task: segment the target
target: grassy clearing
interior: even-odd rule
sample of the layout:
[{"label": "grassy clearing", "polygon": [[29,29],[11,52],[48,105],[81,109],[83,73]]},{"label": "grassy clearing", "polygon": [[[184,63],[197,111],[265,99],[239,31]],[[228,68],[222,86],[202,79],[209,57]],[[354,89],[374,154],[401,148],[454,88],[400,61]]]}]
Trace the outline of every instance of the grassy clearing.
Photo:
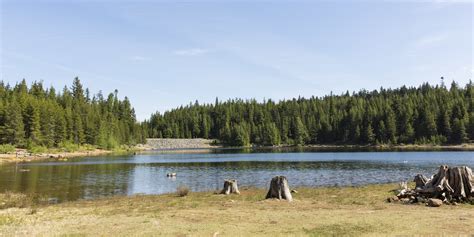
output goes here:
[{"label": "grassy clearing", "polygon": [[56,235],[99,235],[128,236],[132,235],[197,236],[211,236],[217,232],[221,236],[335,236],[361,236],[400,235],[474,235],[474,205],[443,206],[439,208],[431,208],[420,205],[386,204],[385,199],[393,194],[389,191],[396,187],[395,183],[360,187],[328,188],[298,188],[298,193],[294,195],[295,201],[290,203],[276,200],[263,200],[266,190],[241,188],[241,195],[216,195],[210,192],[191,193],[183,197],[173,194],[150,196],[139,195],[130,197],[115,197],[89,201],[78,201],[46,206],[38,206],[35,213],[21,208],[12,208],[0,210],[0,232],[9,235],[48,235],[52,233]]}]

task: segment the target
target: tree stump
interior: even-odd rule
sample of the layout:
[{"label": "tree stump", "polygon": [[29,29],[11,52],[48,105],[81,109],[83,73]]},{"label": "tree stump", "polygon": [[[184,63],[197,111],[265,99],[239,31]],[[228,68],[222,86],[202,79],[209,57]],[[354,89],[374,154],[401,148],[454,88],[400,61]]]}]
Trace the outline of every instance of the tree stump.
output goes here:
[{"label": "tree stump", "polygon": [[[462,201],[474,196],[474,180],[471,168],[465,166],[461,167],[449,167],[446,165],[441,165],[438,171],[424,186],[420,186],[416,191],[420,194],[429,197],[434,197],[439,198],[450,201],[454,199],[458,201]],[[415,176],[415,181],[417,179]]]},{"label": "tree stump", "polygon": [[266,199],[272,198],[285,199],[290,202],[292,201],[292,196],[289,187],[287,179],[285,176],[277,176],[271,179],[270,188],[266,196]]},{"label": "tree stump", "polygon": [[237,180],[233,179],[229,180],[224,180],[224,185],[223,190],[219,193],[222,194],[228,195],[233,193],[236,194],[240,194],[239,190],[238,189]]},{"label": "tree stump", "polygon": [[425,186],[428,181],[428,177],[427,179],[424,175],[421,174],[417,174],[419,175],[416,175],[414,179],[416,189],[417,188],[421,188]]}]

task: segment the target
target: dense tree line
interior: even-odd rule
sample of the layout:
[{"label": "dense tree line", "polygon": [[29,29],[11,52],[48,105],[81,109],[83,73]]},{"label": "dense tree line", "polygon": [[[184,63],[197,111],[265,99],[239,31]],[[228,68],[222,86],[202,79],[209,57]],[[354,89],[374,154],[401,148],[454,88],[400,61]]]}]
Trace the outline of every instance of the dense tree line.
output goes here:
[{"label": "dense tree line", "polygon": [[65,144],[88,144],[110,149],[122,144],[133,144],[143,142],[146,134],[136,120],[135,113],[127,97],[120,101],[117,95],[117,91],[109,94],[105,99],[100,91],[97,95],[91,95],[88,89],[84,89],[79,79],[75,78],[71,88],[64,87],[60,93],[53,87],[45,89],[42,82],[34,82],[29,88],[25,80],[13,86],[0,82],[0,144],[11,144],[18,147],[42,146],[49,147],[60,147]]},{"label": "dense tree line", "polygon": [[409,144],[417,143],[457,144],[474,139],[474,90],[472,82],[462,87],[453,82],[448,90],[444,84],[433,86],[426,83],[416,88],[403,86],[397,89],[383,89],[372,91],[362,90],[356,93],[337,95],[332,94],[322,97],[301,98],[276,102],[269,100],[260,103],[255,100],[246,100],[236,99],[220,102],[217,98],[215,103],[201,105],[197,102],[161,114],[156,112],[142,125],[146,128],[149,137],[160,138],[206,138],[217,139],[225,144],[236,146],[254,144],[264,145],[295,144]]}]

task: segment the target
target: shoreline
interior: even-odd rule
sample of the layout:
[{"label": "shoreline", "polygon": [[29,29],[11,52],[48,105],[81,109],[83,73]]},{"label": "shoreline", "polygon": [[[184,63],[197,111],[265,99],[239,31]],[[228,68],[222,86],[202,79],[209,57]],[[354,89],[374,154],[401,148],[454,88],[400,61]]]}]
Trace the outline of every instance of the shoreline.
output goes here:
[{"label": "shoreline", "polygon": [[417,145],[413,144],[403,145],[347,145],[325,144],[312,144],[300,146],[294,145],[263,146],[213,146],[209,147],[209,146],[186,148],[155,148],[151,147],[142,151],[159,152],[176,152],[191,153],[194,151],[198,152],[207,150],[211,151],[220,150],[251,149],[271,150],[284,149],[312,149],[324,151],[325,150],[336,150],[361,151],[474,151],[474,143],[464,143],[466,144],[448,145],[432,145],[428,144],[424,145]]},{"label": "shoreline", "polygon": [[[387,203],[386,198],[394,195],[392,190],[397,188],[397,183],[368,185],[357,187],[320,187],[314,188],[304,187],[296,188],[298,192],[293,194],[294,202],[289,202],[272,199],[265,199],[266,189],[249,188],[241,187],[241,195],[217,195],[212,192],[192,192],[182,198],[175,194],[118,196],[90,200],[80,200],[56,204],[30,205],[21,202],[16,206],[0,209],[0,233],[17,236],[48,235],[48,233],[91,236],[102,235],[113,236],[148,235],[183,236],[193,235],[202,236],[220,236],[247,235],[270,236],[288,235],[333,236],[348,235],[353,236],[402,235],[459,235],[472,234],[474,230],[474,217],[470,214],[474,209],[474,205],[467,204],[453,205],[444,205],[438,208],[432,208],[419,204]],[[450,224],[449,228],[439,224],[439,216],[443,216],[443,221]],[[407,223],[416,223],[416,225],[407,225]]]},{"label": "shoreline", "polygon": [[34,154],[25,151],[21,149],[17,149],[15,153],[4,154],[0,154],[0,164],[29,162],[45,160],[50,159],[67,160],[69,158],[93,156],[106,155],[111,154],[115,151],[110,150],[106,150],[100,149],[80,151],[68,152],[50,152]]},{"label": "shoreline", "polygon": [[36,154],[32,154],[23,149],[17,149],[15,153],[0,154],[0,164],[17,163],[37,161],[51,159],[66,160],[70,158],[94,156],[130,153],[137,153],[139,154],[159,152],[164,153],[178,153],[182,154],[205,153],[222,150],[246,149],[265,150],[292,149],[313,149],[316,151],[331,151],[335,150],[348,151],[431,151],[474,151],[474,143],[466,143],[457,145],[416,145],[412,144],[404,145],[340,145],[330,144],[295,146],[293,145],[267,146],[230,147],[220,146],[211,146],[207,145],[202,147],[197,146],[190,148],[155,148],[148,145],[139,144],[133,147],[129,150],[107,150],[101,149],[74,151],[75,152],[49,152]]},{"label": "shoreline", "polygon": [[302,147],[315,148],[333,148],[337,149],[339,148],[358,149],[362,149],[385,150],[408,150],[406,151],[413,150],[431,150],[435,151],[440,150],[461,150],[474,151],[474,143],[463,143],[465,144],[447,145],[436,145],[426,144],[418,145],[414,144],[398,145],[344,145],[308,145]]}]

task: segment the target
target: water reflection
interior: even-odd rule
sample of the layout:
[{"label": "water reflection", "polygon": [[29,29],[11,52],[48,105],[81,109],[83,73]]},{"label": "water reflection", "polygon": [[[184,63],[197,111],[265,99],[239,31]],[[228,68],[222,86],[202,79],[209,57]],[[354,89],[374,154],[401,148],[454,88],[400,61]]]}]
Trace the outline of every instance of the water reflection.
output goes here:
[{"label": "water reflection", "polygon": [[[474,166],[474,152],[280,152],[246,152],[226,150],[217,152],[197,154],[151,153],[132,156],[100,157],[73,159],[67,162],[45,162],[0,166],[0,191],[10,190],[18,192],[38,193],[64,200],[86,199],[112,195],[155,194],[174,192],[180,184],[187,185],[194,191],[214,190],[221,188],[224,179],[237,178],[241,186],[266,187],[272,176],[279,175],[287,176],[292,186],[342,186],[392,182],[410,179],[418,173],[431,175],[440,164]],[[165,175],[173,171],[178,174],[176,178],[170,179]]]}]

